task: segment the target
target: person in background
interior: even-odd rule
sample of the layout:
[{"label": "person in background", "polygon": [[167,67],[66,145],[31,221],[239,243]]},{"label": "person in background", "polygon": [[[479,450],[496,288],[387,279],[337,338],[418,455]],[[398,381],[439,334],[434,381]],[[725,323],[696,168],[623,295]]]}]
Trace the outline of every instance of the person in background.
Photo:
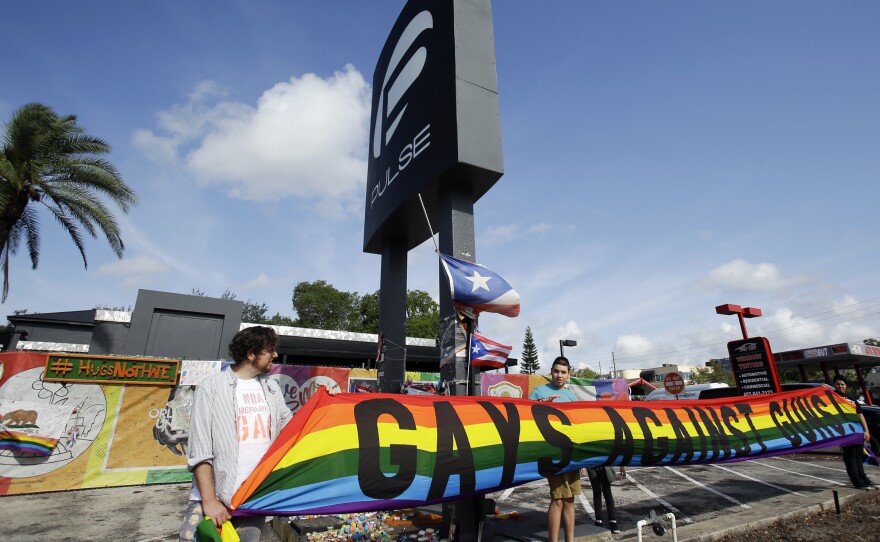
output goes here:
[{"label": "person in background", "polygon": [[[874,485],[867,477],[865,473],[863,464],[864,460],[864,445],[855,445],[841,446],[845,467],[848,475],[853,485],[858,489],[867,489]],[[870,440],[869,428],[858,402],[850,400],[846,395],[847,387],[847,381],[842,375],[836,374],[833,379],[834,389],[843,397],[855,405],[856,411],[864,431],[864,442],[869,444]]]},{"label": "person in background", "polygon": [[[575,496],[581,494],[580,477],[579,469],[564,474],[548,477],[551,495],[551,499],[548,509],[548,542],[557,542],[560,525],[564,528],[565,542],[573,542],[574,538],[575,513],[574,502]],[[568,386],[571,370],[569,360],[562,356],[558,356],[554,361],[551,367],[551,382],[537,387],[529,394],[529,399],[542,402],[577,402],[577,398]]]},{"label": "person in background", "polygon": [[[613,467],[602,467],[600,466],[587,469],[589,479],[591,484],[593,496],[593,502],[595,513],[595,525],[602,528],[604,524],[602,517],[602,503],[603,495],[605,500],[607,513],[608,527],[613,534],[621,533],[616,520],[614,501],[608,469],[612,470],[611,474],[613,477]],[[626,472],[624,466],[619,466],[619,477],[626,477]]]}]

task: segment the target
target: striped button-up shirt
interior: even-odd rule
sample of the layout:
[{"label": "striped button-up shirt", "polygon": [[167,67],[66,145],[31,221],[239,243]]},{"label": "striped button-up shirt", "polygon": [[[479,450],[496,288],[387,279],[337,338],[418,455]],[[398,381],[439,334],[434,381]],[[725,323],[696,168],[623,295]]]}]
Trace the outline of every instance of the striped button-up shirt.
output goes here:
[{"label": "striped button-up shirt", "polygon": [[[192,407],[187,450],[187,467],[191,472],[199,463],[210,463],[213,468],[215,492],[219,500],[229,507],[236,488],[235,484],[238,462],[239,443],[236,424],[238,411],[236,396],[236,388],[238,380],[231,367],[204,380],[196,389]],[[270,439],[274,440],[293,415],[286,405],[277,382],[262,375],[256,377],[260,383],[270,410]]]}]

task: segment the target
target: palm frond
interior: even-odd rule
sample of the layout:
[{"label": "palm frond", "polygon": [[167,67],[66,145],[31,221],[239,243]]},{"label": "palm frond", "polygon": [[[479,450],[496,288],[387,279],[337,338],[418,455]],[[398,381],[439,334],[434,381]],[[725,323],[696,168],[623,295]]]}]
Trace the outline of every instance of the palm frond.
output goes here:
[{"label": "palm frond", "polygon": [[35,202],[43,203],[70,236],[87,266],[83,231],[94,238],[101,229],[115,254],[121,258],[125,247],[120,235],[119,223],[104,201],[111,202],[126,212],[137,202],[137,195],[123,180],[119,171],[104,156],[112,150],[107,142],[89,134],[79,125],[76,115],[58,116],[49,106],[29,102],[15,111],[6,126],[0,150],[0,270],[4,277],[4,302],[9,288],[9,260],[18,251],[23,234],[27,240],[28,250],[34,269],[39,261],[40,239],[37,208],[30,205]]},{"label": "palm frond", "polygon": [[31,261],[33,270],[37,268],[39,260],[39,251],[40,241],[38,213],[32,208],[26,208],[19,223],[23,224],[23,228],[26,239],[26,243]]},{"label": "palm frond", "polygon": [[[88,266],[83,239],[78,227],[77,220],[72,219],[69,215],[64,213],[63,210],[51,206],[47,206],[52,211],[54,216],[61,224],[63,228],[67,231],[75,245],[79,251],[83,260],[84,267],[88,269]],[[95,237],[94,232],[91,237]],[[91,229],[90,224],[88,229]]]}]

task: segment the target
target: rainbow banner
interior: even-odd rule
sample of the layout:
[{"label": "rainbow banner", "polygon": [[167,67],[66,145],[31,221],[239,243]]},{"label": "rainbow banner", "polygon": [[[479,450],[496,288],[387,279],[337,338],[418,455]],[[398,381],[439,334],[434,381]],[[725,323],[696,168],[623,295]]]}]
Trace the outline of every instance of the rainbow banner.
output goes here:
[{"label": "rainbow banner", "polygon": [[863,430],[853,406],[828,389],[815,388],[779,394],[703,401],[659,401],[648,404],[625,401],[600,401],[554,404],[504,397],[449,397],[378,394],[342,394],[332,397],[321,389],[291,421],[232,499],[237,515],[283,515],[343,513],[397,509],[440,502],[495,491],[575,469],[603,465],[649,466],[727,462],[807,451],[822,447],[863,443]]}]

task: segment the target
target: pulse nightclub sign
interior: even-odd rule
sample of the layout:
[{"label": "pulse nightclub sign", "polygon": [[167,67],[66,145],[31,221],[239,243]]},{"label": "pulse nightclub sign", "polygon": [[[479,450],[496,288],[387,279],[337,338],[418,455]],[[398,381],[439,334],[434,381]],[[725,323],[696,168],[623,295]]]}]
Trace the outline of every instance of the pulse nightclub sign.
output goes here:
[{"label": "pulse nightclub sign", "polygon": [[753,338],[732,341],[727,344],[732,369],[740,395],[746,396],[776,393],[780,391],[779,381],[769,343],[765,337],[751,337]]},{"label": "pulse nightclub sign", "polygon": [[422,195],[428,214],[435,224],[443,186],[449,184],[467,190],[476,202],[503,174],[498,100],[490,0],[453,0],[438,2],[411,0],[402,10],[379,57],[374,75],[364,233],[364,251],[379,254],[386,240],[404,241],[407,251],[431,237],[417,195]]}]

